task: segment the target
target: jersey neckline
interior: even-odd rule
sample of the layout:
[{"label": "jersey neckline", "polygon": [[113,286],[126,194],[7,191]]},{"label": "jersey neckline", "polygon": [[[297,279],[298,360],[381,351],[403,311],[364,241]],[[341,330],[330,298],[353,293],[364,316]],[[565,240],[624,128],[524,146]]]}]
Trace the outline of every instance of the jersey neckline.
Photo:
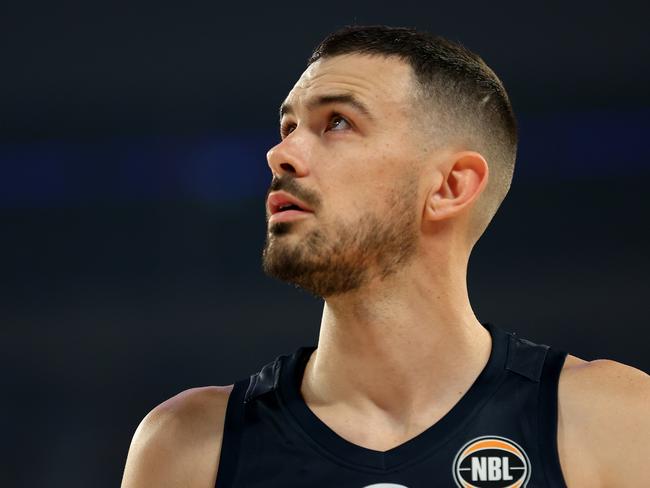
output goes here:
[{"label": "jersey neckline", "polygon": [[508,344],[508,333],[489,323],[484,323],[492,338],[492,347],[488,361],[472,385],[454,406],[438,421],[416,436],[386,451],[377,451],[357,445],[341,437],[311,411],[300,393],[300,387],[306,364],[316,346],[302,347],[290,356],[283,356],[280,367],[279,394],[289,414],[296,421],[298,426],[315,447],[340,464],[359,469],[374,471],[384,471],[397,469],[424,459],[443,444],[474,417],[496,390],[504,376]]}]

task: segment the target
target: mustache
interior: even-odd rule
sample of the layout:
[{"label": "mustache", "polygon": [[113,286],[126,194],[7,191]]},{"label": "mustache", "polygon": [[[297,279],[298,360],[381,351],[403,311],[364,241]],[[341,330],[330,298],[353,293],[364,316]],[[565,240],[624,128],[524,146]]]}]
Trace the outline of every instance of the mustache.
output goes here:
[{"label": "mustache", "polygon": [[271,184],[266,194],[267,200],[269,194],[274,191],[285,191],[294,196],[302,201],[315,211],[318,208],[321,202],[320,197],[313,191],[303,188],[297,181],[295,177],[288,175],[289,176],[273,177]]}]

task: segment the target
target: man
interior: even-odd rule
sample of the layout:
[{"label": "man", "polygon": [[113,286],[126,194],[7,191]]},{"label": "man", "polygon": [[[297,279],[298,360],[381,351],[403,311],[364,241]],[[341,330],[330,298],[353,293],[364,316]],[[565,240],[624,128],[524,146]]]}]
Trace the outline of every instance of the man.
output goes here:
[{"label": "man", "polygon": [[281,106],[281,142],[267,153],[273,178],[267,202],[268,234],[262,261],[266,272],[325,298],[318,346],[282,356],[251,377],[229,386],[190,389],[161,404],[145,417],[134,436],[125,469],[123,488],[160,487],[283,487],[562,487],[650,487],[650,378],[644,373],[613,361],[588,361],[527,341],[476,319],[467,296],[466,275],[469,255],[510,188],[516,149],[515,121],[503,85],[478,56],[448,41],[408,29],[375,26],[346,28],[329,36],[314,52],[308,66]]}]

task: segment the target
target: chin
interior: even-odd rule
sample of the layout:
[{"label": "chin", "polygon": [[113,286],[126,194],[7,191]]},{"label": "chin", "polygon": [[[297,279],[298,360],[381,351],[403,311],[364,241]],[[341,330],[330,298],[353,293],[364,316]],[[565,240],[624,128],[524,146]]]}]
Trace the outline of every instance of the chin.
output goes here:
[{"label": "chin", "polygon": [[278,222],[272,224],[268,227],[268,231],[269,235],[274,236],[280,236],[288,234],[295,227],[292,222]]}]

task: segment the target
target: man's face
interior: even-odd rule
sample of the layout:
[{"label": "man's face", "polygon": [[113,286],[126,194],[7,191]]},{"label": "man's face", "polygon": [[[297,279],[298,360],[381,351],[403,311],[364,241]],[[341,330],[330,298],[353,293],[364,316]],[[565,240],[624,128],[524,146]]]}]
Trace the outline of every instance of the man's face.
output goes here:
[{"label": "man's face", "polygon": [[[419,237],[420,199],[423,150],[414,120],[413,83],[410,66],[396,58],[345,55],[319,60],[306,70],[288,95],[281,109],[282,141],[268,152],[267,158],[273,174],[267,205],[267,239],[263,255],[263,267],[268,274],[300,286],[318,296],[327,297],[355,290],[372,280],[386,278],[401,268],[415,253]],[[280,211],[288,195],[296,198],[296,203],[312,212]]]}]

